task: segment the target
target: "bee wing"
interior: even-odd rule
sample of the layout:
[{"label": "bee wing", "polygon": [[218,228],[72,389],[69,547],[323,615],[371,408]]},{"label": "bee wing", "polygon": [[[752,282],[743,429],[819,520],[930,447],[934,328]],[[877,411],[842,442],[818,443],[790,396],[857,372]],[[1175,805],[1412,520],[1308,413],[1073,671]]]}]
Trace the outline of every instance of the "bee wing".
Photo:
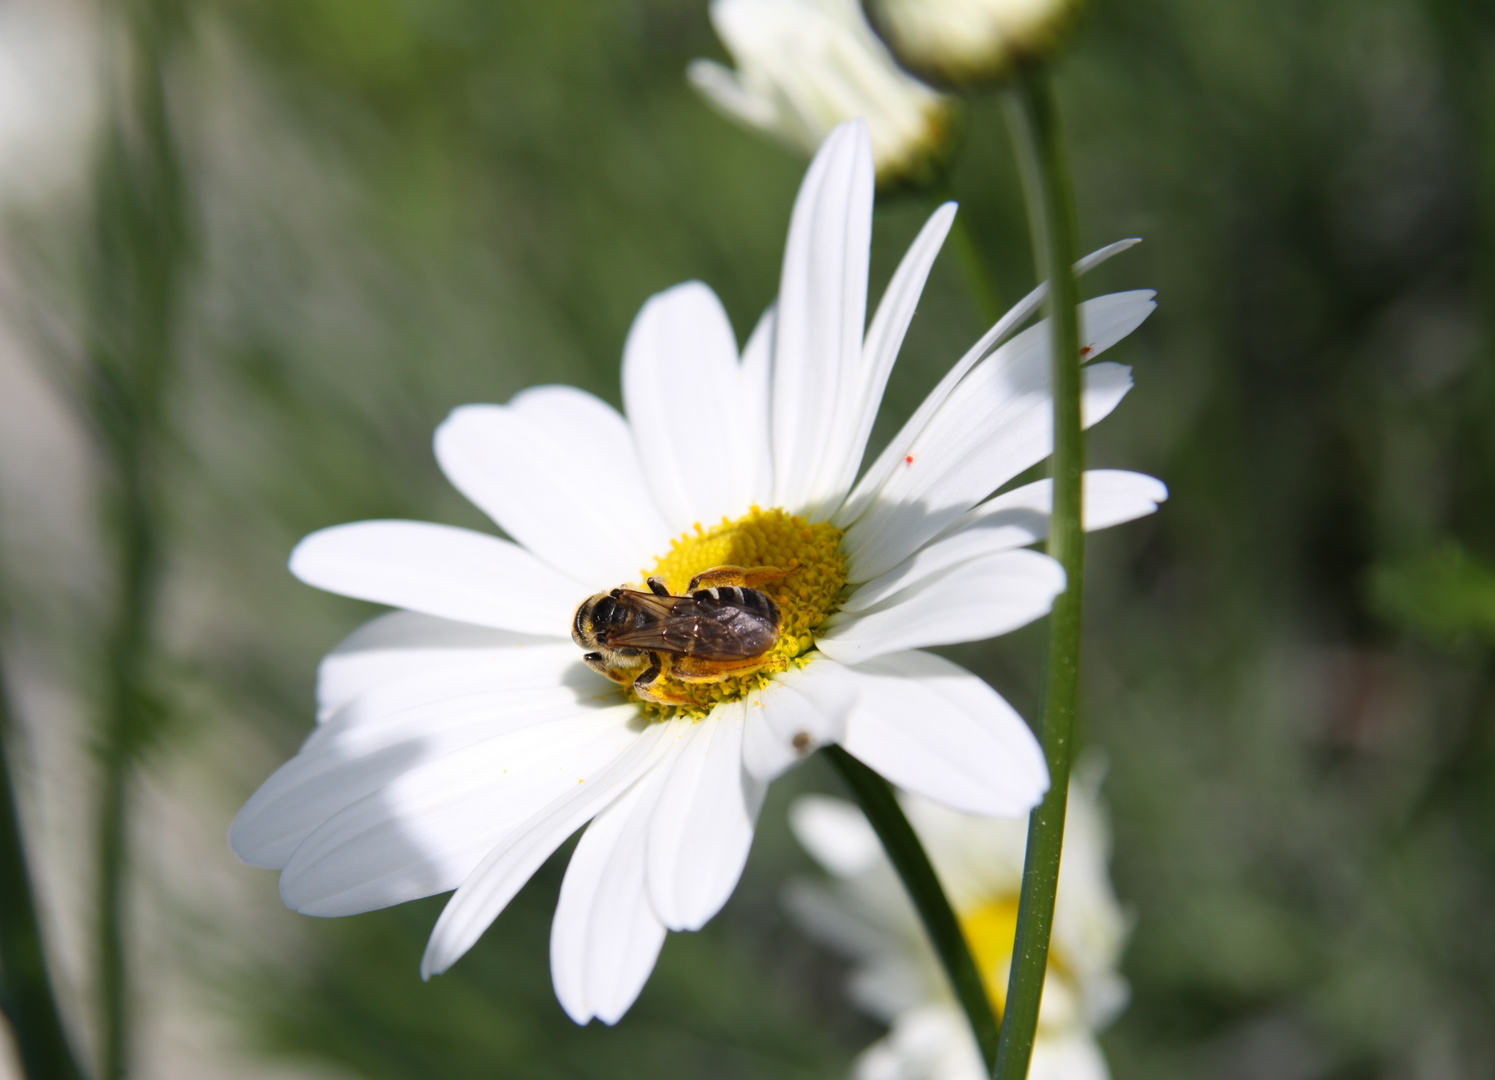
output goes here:
[{"label": "bee wing", "polygon": [[675,615],[680,608],[693,608],[695,601],[689,596],[661,595],[653,593],[627,589],[618,590],[619,598],[627,607],[643,611],[655,619],[668,619]]},{"label": "bee wing", "polygon": [[755,635],[743,631],[757,628],[737,625],[730,619],[723,621],[722,612],[708,609],[690,596],[661,596],[629,590],[623,593],[629,603],[649,613],[654,619],[647,625],[609,637],[609,646],[653,650],[708,659],[744,659],[761,654],[772,641],[759,641]]}]

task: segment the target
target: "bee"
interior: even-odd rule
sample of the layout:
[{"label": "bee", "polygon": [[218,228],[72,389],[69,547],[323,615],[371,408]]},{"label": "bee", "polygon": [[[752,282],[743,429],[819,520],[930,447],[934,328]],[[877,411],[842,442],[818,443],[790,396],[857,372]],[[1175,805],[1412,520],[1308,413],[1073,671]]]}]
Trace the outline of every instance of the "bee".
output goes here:
[{"label": "bee", "polygon": [[777,602],[754,586],[786,577],[793,571],[771,567],[720,566],[692,577],[684,595],[673,595],[659,577],[649,577],[646,592],[620,587],[591,596],[575,610],[572,638],[586,651],[585,662],[609,679],[632,688],[641,699],[662,704],[688,704],[693,699],[671,693],[658,682],[665,674],[682,683],[710,683],[760,668],[763,656],[779,641],[781,615]]}]

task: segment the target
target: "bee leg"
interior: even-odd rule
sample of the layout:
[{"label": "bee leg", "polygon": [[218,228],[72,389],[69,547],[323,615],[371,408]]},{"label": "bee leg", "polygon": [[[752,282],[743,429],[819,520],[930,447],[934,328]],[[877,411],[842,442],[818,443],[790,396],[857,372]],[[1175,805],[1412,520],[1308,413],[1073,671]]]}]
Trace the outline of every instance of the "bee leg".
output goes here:
[{"label": "bee leg", "polygon": [[655,653],[649,666],[633,682],[633,690],[643,700],[658,704],[693,704],[692,700],[689,696],[671,694],[656,685],[657,681],[664,672],[665,659],[661,654]]},{"label": "bee leg", "polygon": [[594,670],[615,682],[625,685],[630,681],[630,673],[623,671],[608,663],[603,654],[599,652],[584,653],[583,660]]},{"label": "bee leg", "polygon": [[733,675],[748,674],[764,665],[762,656],[732,661],[710,660],[698,657],[674,657],[670,673],[673,679],[685,683],[708,683],[721,681]]},{"label": "bee leg", "polygon": [[666,596],[671,595],[666,585],[660,577],[656,576],[652,576],[647,579],[647,586],[655,595]]},{"label": "bee leg", "polygon": [[701,572],[691,579],[686,591],[692,593],[699,589],[736,586],[753,588],[766,583],[786,578],[799,567],[793,566],[787,569],[770,566],[748,568],[732,565],[724,565]]}]

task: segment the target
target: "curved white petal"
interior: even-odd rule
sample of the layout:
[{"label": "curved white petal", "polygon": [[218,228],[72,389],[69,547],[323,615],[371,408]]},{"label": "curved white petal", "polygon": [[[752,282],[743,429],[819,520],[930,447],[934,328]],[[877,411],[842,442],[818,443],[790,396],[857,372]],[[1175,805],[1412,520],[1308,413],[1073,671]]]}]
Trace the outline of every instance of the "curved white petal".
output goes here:
[{"label": "curved white petal", "polygon": [[642,738],[636,707],[625,705],[548,718],[424,761],[407,746],[356,760],[328,782],[332,785],[360,786],[366,773],[388,763],[398,766],[392,779],[333,814],[300,843],[281,874],[281,894],[288,906],[303,913],[327,916],[357,913],[456,888],[493,847],[523,829],[534,810],[602,776]]},{"label": "curved white petal", "polygon": [[[1036,350],[1027,335],[1048,329],[1043,325],[1020,335],[967,377],[909,448],[903,468],[888,479],[862,517],[846,531],[845,545],[851,582],[865,581],[887,572],[929,540],[954,525],[960,516],[1008,480],[1050,454],[1052,447],[1052,403],[1049,391],[1046,345]],[[1097,363],[1083,371],[1082,422],[1087,428],[1107,416],[1131,388],[1130,369],[1113,363]]]},{"label": "curved white petal", "polygon": [[[1048,536],[1052,496],[1052,481],[1044,479],[996,496],[963,515],[951,529],[888,572],[858,587],[842,604],[842,612],[861,612],[919,581],[979,557],[1036,543]],[[1083,475],[1084,527],[1088,531],[1106,528],[1153,513],[1168,494],[1164,483],[1143,474],[1118,470],[1089,470]]]},{"label": "curved white petal", "polygon": [[862,811],[844,800],[821,795],[807,795],[796,799],[790,806],[789,819],[792,830],[799,844],[826,869],[839,877],[849,877],[860,874],[879,864],[885,858],[880,841]]},{"label": "curved white petal", "polygon": [[752,92],[743,85],[734,71],[715,61],[699,59],[691,62],[687,68],[687,80],[723,113],[748,125],[767,131],[772,131],[778,118],[778,111],[768,98]]},{"label": "curved white petal", "polygon": [[962,811],[993,816],[1018,816],[1035,806],[1049,785],[1043,752],[1024,720],[982,680],[938,656],[915,651],[881,657],[852,669],[859,681],[859,696],[841,746],[897,786]]},{"label": "curved white petal", "polygon": [[742,351],[739,396],[735,410],[739,422],[746,430],[745,439],[752,448],[746,471],[739,479],[743,486],[737,492],[737,506],[770,505],[773,488],[773,462],[770,435],[773,353],[777,309],[771,304],[762,314]]},{"label": "curved white petal", "polygon": [[526,633],[560,635],[569,634],[569,620],[581,598],[577,585],[513,543],[466,529],[415,521],[369,521],[325,528],[304,538],[291,553],[290,571],[303,582],[335,593],[474,624]]},{"label": "curved white petal", "polygon": [[[448,765],[461,770],[460,754],[469,748],[551,720],[561,722],[616,700],[606,689],[609,684],[576,661],[574,647],[563,657],[558,647],[549,656],[520,650],[464,670],[440,670],[380,687],[355,699],[318,727],[299,753],[268,778],[240,810],[230,829],[230,843],[237,855],[248,864],[278,869],[285,867],[303,840],[335,814],[421,766],[449,756]],[[509,743],[504,753],[520,753],[520,749]]]},{"label": "curved white petal", "polygon": [[652,970],[667,932],[649,901],[645,880],[646,843],[651,813],[664,783],[665,769],[657,767],[591,820],[568,863],[553,920],[550,945],[552,979],[558,1000],[574,1022],[584,1025],[595,1016],[609,1024],[616,1023],[636,999]]},{"label": "curved white petal", "polygon": [[438,461],[451,483],[524,547],[583,586],[581,600],[587,590],[611,587],[636,578],[641,569],[667,548],[671,532],[655,505],[645,480],[627,421],[613,408],[590,394],[566,386],[543,386],[521,392],[507,405],[470,405],[457,408],[437,430],[435,444]]},{"label": "curved white petal", "polygon": [[842,665],[827,657],[818,657],[803,668],[792,668],[778,675],[770,684],[745,698],[744,765],[750,774],[766,784],[821,746],[839,741],[844,729],[846,717],[855,700],[855,682]]},{"label": "curved white petal", "polygon": [[[978,1049],[967,1022],[956,1006],[942,999],[898,1010],[892,1018],[888,1035],[869,1046],[856,1060],[852,1074],[853,1080],[926,1080],[982,1080],[986,1075]],[[1027,1080],[1032,1080],[1031,1069]]]},{"label": "curved white petal", "polygon": [[[837,517],[837,523],[848,528],[847,550],[852,562],[852,581],[863,581],[887,571],[920,544],[949,527],[958,516],[1003,483],[1050,453],[1052,446],[1051,372],[1049,323],[1047,319],[1013,338],[969,371],[955,386],[940,385],[929,398],[942,398],[937,408],[918,411],[919,428],[912,419],[892,444],[902,452],[891,470],[881,457]],[[1079,305],[1082,338],[1093,357],[1108,349],[1148,317],[1156,304],[1146,290],[1103,296]],[[1081,419],[1087,427],[1106,416],[1130,387],[1129,372],[1114,365],[1097,363],[1085,369]]]},{"label": "curved white petal", "polygon": [[826,457],[833,452],[827,435],[836,429],[838,411],[860,405],[845,395],[860,383],[874,181],[871,147],[864,121],[854,120],[834,128],[813,160],[796,199],[787,241],[776,317],[772,398],[774,504],[794,513],[813,514],[831,494],[824,478]]},{"label": "curved white petal", "polygon": [[647,882],[654,909],[668,929],[697,930],[725,904],[743,871],[766,787],[744,771],[742,761],[743,701],[718,706],[711,714],[676,734],[684,742],[671,765],[658,801],[651,815],[647,849]]},{"label": "curved white petal", "polygon": [[[1010,309],[975,343],[940,381],[875,460],[835,516],[836,523],[842,527],[860,517],[883,484],[905,459],[910,443],[925,427],[935,412],[976,363],[981,361],[1037,310],[1047,296],[1048,285],[1046,281],[1039,284]],[[1074,265],[1076,275],[1084,274],[1119,253],[1141,242],[1137,237],[1110,244],[1078,260]]]},{"label": "curved white petal", "polygon": [[974,559],[917,582],[864,612],[840,612],[828,619],[816,643],[823,653],[846,664],[859,664],[874,657],[907,649],[985,639],[1012,631],[1047,613],[1066,583],[1063,568],[1056,560],[1037,552],[1023,549],[999,552]]},{"label": "curved white petal", "polygon": [[536,694],[550,700],[563,701],[580,708],[604,708],[619,704],[615,685],[584,665],[573,643],[555,643],[541,646],[498,649],[470,658],[464,666],[445,665],[378,685],[354,698],[325,719],[302,745],[302,753],[337,747],[340,752],[377,748],[395,739],[433,739],[482,721],[485,716],[501,716],[491,710]]},{"label": "curved white petal", "polygon": [[654,722],[634,731],[631,743],[604,766],[568,785],[566,792],[545,803],[505,837],[473,869],[448,902],[434,928],[420,966],[423,979],[444,972],[471,947],[523,885],[562,842],[653,768],[666,745],[662,736],[672,725]]},{"label": "curved white petal", "polygon": [[382,615],[362,625],[334,648],[319,664],[317,682],[318,721],[324,720],[351,700],[373,689],[412,678],[426,677],[481,665],[511,649],[550,646],[556,643],[555,637],[522,634],[443,619],[405,610]]},{"label": "curved white petal", "polygon": [[[722,518],[740,516],[750,508],[742,499],[755,485],[756,475],[767,452],[767,427],[761,415],[743,415],[744,381],[731,324],[715,293],[699,282],[688,282],[650,297],[636,318],[625,345],[623,369],[624,402],[647,480],[670,529],[679,534],[699,522],[710,527]],[[703,415],[715,418],[704,433],[699,422]]]},{"label": "curved white petal", "polygon": [[819,486],[826,492],[822,505],[829,509],[839,503],[855,480],[887,383],[929,273],[955,218],[956,204],[947,202],[932,214],[896,269],[868,329],[861,364],[850,372],[851,382],[842,392],[843,403],[837,412],[835,426],[825,434],[827,453]]}]

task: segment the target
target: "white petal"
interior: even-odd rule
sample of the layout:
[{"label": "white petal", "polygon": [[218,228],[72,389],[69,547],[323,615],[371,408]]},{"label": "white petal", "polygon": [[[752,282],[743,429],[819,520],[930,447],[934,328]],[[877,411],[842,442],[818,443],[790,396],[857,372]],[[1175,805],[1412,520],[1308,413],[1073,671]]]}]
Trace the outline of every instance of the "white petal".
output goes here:
[{"label": "white petal", "polygon": [[630,746],[602,769],[569,786],[568,791],[545,804],[495,846],[470,873],[446,905],[431,935],[421,966],[423,979],[444,972],[471,947],[517,892],[558,846],[652,768],[666,745],[661,737],[670,725],[652,722],[636,733]]},{"label": "white petal", "polygon": [[327,916],[353,914],[456,888],[495,845],[523,830],[535,809],[609,774],[611,763],[628,753],[640,737],[636,708],[618,705],[535,723],[424,761],[400,746],[391,755],[359,759],[333,781],[351,786],[363,783],[363,772],[403,756],[411,764],[378,789],[346,806],[313,831],[296,849],[281,876],[281,894],[288,906],[303,913]]},{"label": "white petal", "polygon": [[742,85],[735,72],[716,62],[707,60],[694,60],[687,67],[687,80],[714,105],[727,115],[754,127],[771,131],[779,115],[772,102],[760,95],[752,93]]},{"label": "white petal", "polygon": [[846,800],[820,795],[808,795],[797,799],[790,805],[789,822],[796,839],[825,869],[838,876],[849,877],[860,874],[878,864],[884,857],[880,841],[863,813]]},{"label": "white petal", "polygon": [[748,854],[766,786],[744,772],[742,762],[743,702],[719,705],[709,716],[676,733],[684,742],[672,765],[651,819],[647,848],[647,881],[654,908],[668,929],[697,930],[724,905],[740,877]]},{"label": "white petal", "polygon": [[507,649],[554,645],[555,638],[487,628],[399,610],[373,619],[344,639],[319,665],[317,684],[318,721],[324,720],[352,699],[372,689],[404,680],[484,664]]},{"label": "white petal", "polygon": [[[903,463],[913,439],[924,429],[935,412],[976,363],[983,359],[1036,311],[1047,297],[1048,283],[1043,281],[1001,317],[967,352],[929,394],[899,432],[882,451],[835,516],[835,522],[843,528],[861,516],[888,478]],[[1108,245],[1078,260],[1073,266],[1076,276],[1086,273],[1115,255],[1140,243],[1140,239],[1132,238]]]},{"label": "white petal", "polygon": [[[623,372],[624,401],[645,474],[666,521],[675,533],[747,512],[749,504],[739,501],[739,493],[749,491],[766,449],[766,427],[762,418],[743,416],[740,411],[743,389],[735,339],[728,318],[715,294],[700,282],[688,282],[651,297],[636,317],[625,346]],[[705,438],[695,419],[703,413],[719,418]]]},{"label": "white petal", "polygon": [[[857,588],[841,605],[844,612],[862,611],[922,579],[985,555],[1030,545],[1048,537],[1052,482],[1045,478],[995,497],[965,513],[955,526],[893,569]],[[1107,528],[1154,512],[1167,495],[1165,484],[1143,474],[1117,470],[1089,470],[1083,475],[1084,525],[1087,531]]]},{"label": "white petal", "polygon": [[552,926],[550,950],[552,976],[557,998],[572,1020],[583,1025],[595,1016],[610,1024],[616,1023],[637,997],[652,970],[667,932],[649,901],[645,880],[646,841],[652,809],[662,788],[665,771],[657,766],[591,821],[571,857],[560,892]]},{"label": "white petal", "polygon": [[767,505],[772,502],[773,482],[773,465],[770,435],[773,353],[776,319],[774,306],[770,305],[763,313],[744,347],[741,360],[740,389],[736,410],[748,454],[740,480],[741,486],[737,493],[737,503],[742,506]]},{"label": "white petal", "polygon": [[833,129],[812,162],[796,200],[786,246],[777,311],[773,371],[772,424],[775,504],[792,512],[813,514],[829,494],[823,473],[839,409],[860,406],[843,398],[849,388],[860,384],[874,180],[871,148],[864,121],[855,120]]},{"label": "white petal", "polygon": [[[977,1046],[963,1017],[955,1005],[944,1000],[927,1001],[898,1010],[891,1018],[891,1030],[887,1036],[867,1048],[854,1063],[853,1080],[904,1080],[915,1077],[942,1080],[969,1080],[986,1076]],[[1034,1080],[1031,1071],[1026,1080]]]},{"label": "white petal", "polygon": [[860,693],[841,744],[845,749],[897,786],[962,811],[991,816],[1016,816],[1034,807],[1049,786],[1043,753],[1031,731],[1010,705],[980,679],[938,656],[920,652],[908,652],[882,657],[852,669],[860,681]]},{"label": "white petal", "polygon": [[526,548],[588,589],[608,588],[637,578],[641,569],[667,548],[671,532],[653,504],[626,420],[606,403],[572,387],[546,386],[523,391],[506,406],[474,405],[457,408],[436,431],[436,455],[452,484]]},{"label": "white petal", "polygon": [[1093,1034],[1082,1028],[1053,1034],[1043,1033],[1034,1042],[1028,1080],[1112,1080],[1102,1051]]},{"label": "white petal", "polygon": [[771,684],[745,698],[746,714],[743,751],[744,765],[750,774],[766,784],[821,746],[838,741],[844,731],[845,719],[855,700],[855,683],[842,665],[826,657],[818,657],[804,668],[792,668],[778,675]]},{"label": "white petal", "polygon": [[947,202],[930,217],[899,265],[879,305],[867,333],[862,364],[850,373],[853,382],[842,391],[842,402],[836,416],[836,426],[824,435],[827,451],[820,487],[825,490],[824,504],[829,507],[837,505],[855,480],[887,383],[929,273],[954,220],[957,206]]},{"label": "white petal", "polygon": [[[959,517],[998,487],[1048,455],[1052,448],[1052,411],[1046,323],[1024,332],[971,372],[910,445],[902,468],[888,478],[862,517],[848,528],[845,543],[852,582],[869,580],[893,568],[923,544],[954,524]],[[1082,422],[1087,428],[1109,414],[1131,388],[1130,369],[1104,362],[1083,370]]]},{"label": "white petal", "polygon": [[305,583],[339,594],[483,626],[535,634],[565,635],[578,602],[585,598],[576,585],[513,543],[466,529],[414,521],[369,521],[325,528],[306,537],[292,550],[290,571]]},{"label": "white petal", "polygon": [[342,809],[384,788],[422,765],[537,724],[566,719],[597,708],[608,684],[576,661],[574,647],[564,650],[572,655],[543,655],[533,650],[514,650],[506,663],[501,657],[465,670],[440,669],[383,686],[358,697],[320,725],[298,754],[269,777],[239,811],[230,830],[230,844],[241,859],[252,865],[283,869],[304,839]]},{"label": "white petal", "polygon": [[818,647],[829,656],[847,664],[859,664],[874,657],[907,649],[985,639],[1012,631],[1047,613],[1065,585],[1064,570],[1057,561],[1040,553],[1024,549],[986,555],[917,582],[864,612],[839,612],[826,621],[824,632],[816,638]]}]

